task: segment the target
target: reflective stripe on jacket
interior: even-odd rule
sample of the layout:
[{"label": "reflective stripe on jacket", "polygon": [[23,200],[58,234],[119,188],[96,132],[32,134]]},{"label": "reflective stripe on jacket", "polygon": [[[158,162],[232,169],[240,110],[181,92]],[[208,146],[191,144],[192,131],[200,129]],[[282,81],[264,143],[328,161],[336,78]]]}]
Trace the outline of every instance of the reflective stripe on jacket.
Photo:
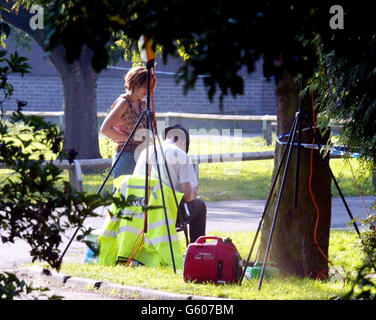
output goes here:
[{"label": "reflective stripe on jacket", "polygon": [[[124,175],[114,180],[114,184],[118,191],[118,196],[123,195],[127,200],[132,194],[133,200],[130,207],[122,208],[117,208],[114,203],[110,209],[111,215],[107,216],[99,241],[100,248],[99,263],[103,265],[114,265],[119,261],[125,261],[129,258],[137,251],[132,259],[149,266],[172,265],[171,255],[164,209],[163,204],[160,184],[158,179],[149,178],[149,207],[156,206],[160,208],[149,208],[147,212],[147,218],[146,231],[144,234],[145,214],[143,207],[145,200],[145,177],[129,175]],[[178,209],[176,205],[172,189],[163,183],[163,191],[166,207],[168,223],[176,268],[181,269],[183,265],[183,259],[175,226]],[[179,204],[184,194],[179,192],[175,192]]]}]

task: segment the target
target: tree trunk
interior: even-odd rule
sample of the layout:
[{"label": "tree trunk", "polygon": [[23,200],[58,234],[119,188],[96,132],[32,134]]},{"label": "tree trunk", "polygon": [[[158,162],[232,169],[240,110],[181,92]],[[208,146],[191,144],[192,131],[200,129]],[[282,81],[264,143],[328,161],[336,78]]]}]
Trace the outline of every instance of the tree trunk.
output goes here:
[{"label": "tree trunk", "polygon": [[64,130],[65,134],[64,147],[66,151],[73,149],[78,153],[77,158],[82,159],[102,158],[99,151],[98,136],[97,105],[96,93],[97,89],[97,74],[93,69],[91,65],[91,58],[92,52],[88,47],[83,47],[80,59],[72,64],[68,64],[63,55],[51,55],[51,59],[59,72],[62,78],[64,97],[63,103],[64,115]]},{"label": "tree trunk", "polygon": [[[67,151],[74,149],[78,154],[77,158],[102,158],[99,151],[98,136],[97,105],[96,95],[97,87],[97,75],[91,65],[91,61],[92,52],[89,48],[84,46],[79,60],[70,65],[65,59],[64,49],[61,47],[56,48],[50,53],[49,58],[60,74],[62,80],[64,97],[63,99],[64,119],[64,129],[65,133],[64,148]],[[29,12],[23,6],[18,12],[2,10],[2,16],[5,21],[24,31],[34,39],[44,51],[45,32],[43,29],[31,30],[29,23],[31,16]],[[0,0],[0,5],[6,8],[10,9],[13,3]]]},{"label": "tree trunk", "polygon": [[[317,215],[309,189],[311,149],[301,147],[300,152],[300,161],[297,209],[294,205],[295,181],[297,162],[297,148],[293,147],[279,207],[272,239],[268,262],[275,262],[283,275],[293,275],[303,277],[315,277],[326,278],[328,274],[328,264],[326,259],[320,252],[316,246],[314,238]],[[313,165],[312,186],[313,194],[319,210],[319,218],[316,230],[316,238],[319,246],[326,257],[328,256],[329,236],[331,216],[331,180],[328,167],[317,149],[313,153]],[[276,86],[277,108],[277,136],[290,131],[299,105],[299,89],[291,74],[285,71]],[[263,261],[269,237],[283,175],[286,164],[287,154],[278,177],[276,185],[267,209],[261,233],[261,240],[257,256],[258,261]],[[276,144],[275,153],[274,177],[282,156],[285,145]],[[302,107],[312,121],[312,107],[309,99],[303,99]],[[313,139],[310,131],[304,131],[300,142],[311,144]],[[308,123],[303,120],[302,128],[308,127]],[[323,145],[327,141],[321,141]]]}]

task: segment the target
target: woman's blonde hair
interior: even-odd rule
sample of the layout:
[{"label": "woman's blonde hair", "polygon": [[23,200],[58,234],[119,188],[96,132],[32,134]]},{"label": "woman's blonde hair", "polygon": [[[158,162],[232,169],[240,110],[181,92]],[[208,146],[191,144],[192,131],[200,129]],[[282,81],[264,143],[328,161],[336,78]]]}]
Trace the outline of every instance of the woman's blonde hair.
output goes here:
[{"label": "woman's blonde hair", "polygon": [[147,69],[144,67],[132,67],[127,73],[124,78],[125,80],[125,88],[129,91],[131,91],[138,87],[142,87],[146,85],[147,83]]},{"label": "woman's blonde hair", "polygon": [[[130,91],[134,90],[135,88],[142,87],[147,85],[147,75],[148,71],[147,68],[143,67],[132,67],[124,77],[125,81],[125,85],[124,85],[127,90]],[[155,78],[153,75],[151,82],[151,90],[153,90],[155,86]]]}]

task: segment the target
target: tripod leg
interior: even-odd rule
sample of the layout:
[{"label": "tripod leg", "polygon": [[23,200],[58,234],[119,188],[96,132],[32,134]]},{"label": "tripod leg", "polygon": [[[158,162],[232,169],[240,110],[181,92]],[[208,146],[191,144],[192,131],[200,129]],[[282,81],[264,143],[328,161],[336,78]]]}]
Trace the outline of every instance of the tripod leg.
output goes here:
[{"label": "tripod leg", "polygon": [[149,158],[150,160],[149,151],[149,143],[150,145],[149,138],[150,127],[149,120],[149,114],[148,111],[146,116],[147,120],[147,132],[146,141],[145,168],[145,198],[144,196],[145,202],[145,212],[144,229],[144,233],[148,232],[147,231],[147,219],[148,212],[146,208],[147,205],[148,207],[149,199],[149,166],[152,166],[152,163],[149,164]]},{"label": "tripod leg", "polygon": [[[297,122],[298,141],[297,148],[296,168],[295,185],[294,204],[294,208],[297,208],[298,196],[299,180],[300,160],[301,139],[302,125],[302,115],[301,117],[302,111],[302,100],[300,96],[299,97],[299,110],[297,114],[298,119]],[[300,81],[300,88],[299,92],[301,93],[302,92],[303,80],[303,76],[301,76]]]},{"label": "tripod leg", "polygon": [[[287,147],[290,143],[292,135],[290,134],[285,148],[284,150],[280,161],[275,175],[273,181],[264,209],[258,227],[247,259],[241,277],[239,281],[239,285],[241,285],[243,279],[245,274],[246,268],[248,264],[252,254],[258,235],[261,229],[261,226],[265,216],[266,212],[268,206],[275,187],[277,179],[282,167],[282,163],[283,163],[287,153],[288,147]],[[295,117],[290,133],[292,131],[295,126],[296,121]]]},{"label": "tripod leg", "polygon": [[359,236],[360,236],[360,231],[351,212],[349,207],[342,192],[334,175],[328,163],[328,165],[330,173],[331,176],[339,193],[342,200],[344,204],[350,218],[355,229]]},{"label": "tripod leg", "polygon": [[[282,181],[278,197],[276,206],[272,223],[270,233],[266,250],[264,258],[263,265],[260,277],[258,288],[260,291],[262,283],[265,271],[267,261],[270,249],[272,239],[275,226],[276,222],[277,215],[279,208],[285,182],[290,160],[291,158],[292,150],[294,143],[296,131],[297,124],[297,120],[294,125],[293,134],[289,148],[287,160],[282,179]],[[287,149],[287,144],[286,147]]]},{"label": "tripod leg", "polygon": [[[154,66],[154,59],[148,61],[146,66],[147,68],[147,108],[146,112],[147,118],[147,125],[146,123],[148,133],[146,137],[146,152],[145,173],[145,202],[147,206],[149,200],[148,198],[149,182],[148,178],[149,176],[149,162],[148,164],[149,158],[149,132],[150,128],[153,128],[153,126],[150,115],[150,109],[151,87],[151,70]],[[145,216],[144,231],[146,234],[147,230],[147,210],[145,210]]]},{"label": "tripod leg", "polygon": [[[118,156],[115,160],[114,164],[111,166],[110,170],[101,185],[96,194],[100,194],[102,190],[113,170],[113,169],[119,160],[122,154],[129,142],[132,138],[142,119],[146,114],[146,111],[143,111],[137,121],[128,138],[120,151]],[[61,256],[59,260],[60,262],[61,263],[65,255],[73,240],[76,236],[80,228],[79,226],[75,231],[73,235],[70,239]]]},{"label": "tripod leg", "polygon": [[300,160],[301,140],[301,135],[302,121],[301,116],[299,111],[298,118],[297,129],[298,135],[298,139],[296,165],[295,187],[294,202],[294,207],[297,208],[298,196],[299,180]]},{"label": "tripod leg", "polygon": [[[360,231],[357,225],[349,207],[342,192],[334,175],[330,167],[329,162],[327,159],[325,161],[327,165],[332,179],[338,191],[343,202],[354,227],[358,235],[360,236]],[[308,123],[309,121],[310,128],[315,137],[319,149],[321,149],[321,141],[319,137],[313,128],[312,124],[309,118],[307,117]]]},{"label": "tripod leg", "polygon": [[[173,192],[175,203],[178,211],[177,214],[179,214],[179,204],[177,200],[175,189],[174,184],[173,186],[172,180],[165,155],[160,139],[157,133],[156,135],[160,148],[161,148],[161,152],[165,166],[167,174],[170,184],[171,188]],[[186,246],[190,245],[189,244],[189,242],[187,230],[186,226],[183,223],[183,229],[186,241]]]},{"label": "tripod leg", "polygon": [[100,194],[109,177],[118,161],[119,161],[120,157],[124,151],[129,142],[132,138],[136,131],[142,119],[146,114],[146,111],[143,111],[137,121],[128,138],[120,151],[118,156],[115,160],[114,164],[111,166],[110,170],[104,180],[97,192],[97,194]]},{"label": "tripod leg", "polygon": [[[361,237],[360,231],[347,203],[343,194],[333,173],[330,167],[329,161],[327,158],[326,163],[327,164],[332,180],[333,180],[342,200],[344,204],[349,216],[356,231],[363,244],[363,240]],[[320,150],[321,148],[321,141],[319,137],[313,128],[313,126],[309,118],[307,117],[308,122],[310,126],[310,128],[314,135],[318,146]],[[373,268],[376,273],[376,266],[372,265]]]},{"label": "tripod leg", "polygon": [[157,152],[155,140],[155,134],[153,126],[151,116],[150,118],[150,113],[148,113],[148,121],[150,121],[150,125],[153,137],[154,151],[154,153],[156,161],[157,169],[159,180],[161,187],[161,192],[164,210],[165,220],[168,235],[170,251],[172,260],[174,273],[176,273],[176,269],[174,256],[173,252],[171,236],[169,226],[166,208],[166,205],[164,196],[162,179],[159,165]]}]

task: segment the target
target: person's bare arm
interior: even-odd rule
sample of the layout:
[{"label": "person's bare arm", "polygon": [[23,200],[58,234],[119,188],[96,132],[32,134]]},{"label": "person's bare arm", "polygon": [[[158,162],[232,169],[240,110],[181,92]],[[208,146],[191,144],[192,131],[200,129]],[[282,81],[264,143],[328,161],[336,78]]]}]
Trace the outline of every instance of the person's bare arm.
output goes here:
[{"label": "person's bare arm", "polygon": [[190,183],[188,182],[186,183],[181,183],[180,186],[182,191],[183,191],[184,195],[184,199],[187,203],[188,202],[195,200],[197,198],[197,194],[195,190],[193,190]]},{"label": "person's bare arm", "polygon": [[123,134],[115,130],[114,127],[115,126],[120,123],[122,119],[121,118],[122,116],[125,112],[128,107],[128,103],[124,100],[119,100],[103,122],[100,130],[102,134],[103,134],[107,137],[118,143],[123,143],[127,140],[128,136],[129,135]]}]

